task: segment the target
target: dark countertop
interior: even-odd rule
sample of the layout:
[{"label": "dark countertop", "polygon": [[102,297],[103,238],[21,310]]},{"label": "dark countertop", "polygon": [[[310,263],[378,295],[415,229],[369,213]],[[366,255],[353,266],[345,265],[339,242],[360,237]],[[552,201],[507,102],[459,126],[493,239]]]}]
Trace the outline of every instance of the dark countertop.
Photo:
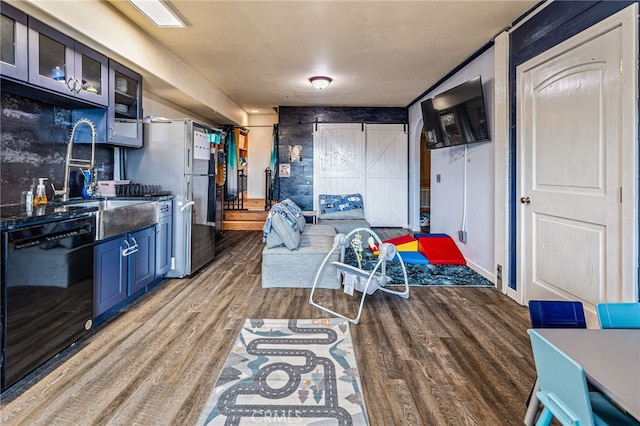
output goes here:
[{"label": "dark countertop", "polygon": [[[44,205],[34,206],[31,212],[27,212],[25,204],[13,204],[0,206],[0,230],[5,230],[34,224],[71,218],[84,215],[98,211],[98,207],[92,207],[73,205],[73,200],[65,203],[55,202],[50,202]],[[112,199],[125,200],[138,200],[161,201],[173,199],[175,195],[163,195],[161,196],[129,197],[104,197],[93,199],[96,200]],[[79,202],[88,201],[90,200],[77,200]]]},{"label": "dark countertop", "polygon": [[6,230],[38,223],[47,222],[80,216],[97,211],[99,207],[93,207],[66,205],[51,203],[43,205],[34,206],[31,212],[27,212],[26,205],[22,204],[6,205],[0,206],[0,230]]}]

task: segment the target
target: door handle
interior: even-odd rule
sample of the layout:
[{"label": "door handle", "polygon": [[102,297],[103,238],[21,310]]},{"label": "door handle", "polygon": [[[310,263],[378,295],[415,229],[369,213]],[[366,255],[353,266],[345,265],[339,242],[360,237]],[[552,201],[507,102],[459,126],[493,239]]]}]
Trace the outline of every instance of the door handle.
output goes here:
[{"label": "door handle", "polygon": [[531,198],[527,196],[526,197],[522,197],[520,198],[520,202],[523,204],[530,204],[531,200]]}]

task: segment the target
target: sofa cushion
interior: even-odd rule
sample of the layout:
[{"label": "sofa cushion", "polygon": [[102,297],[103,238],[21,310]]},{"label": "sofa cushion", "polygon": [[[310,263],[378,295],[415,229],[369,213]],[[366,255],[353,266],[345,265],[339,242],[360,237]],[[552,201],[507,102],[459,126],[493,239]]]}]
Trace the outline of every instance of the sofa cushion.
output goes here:
[{"label": "sofa cushion", "polygon": [[[335,232],[331,226],[308,225],[307,229],[301,236],[299,250],[291,251],[283,247],[270,248],[265,247],[262,252],[262,284],[263,288],[272,287],[284,287],[311,288],[320,266],[328,253],[332,250]],[[337,277],[337,271],[330,261],[339,260],[340,250],[335,250],[318,278],[318,288],[340,288],[340,283]]]},{"label": "sofa cushion", "polygon": [[305,232],[305,236],[312,236],[316,235],[321,236],[327,236],[331,237],[335,236],[336,232],[335,227],[331,224],[327,224],[317,225],[309,224]]},{"label": "sofa cushion", "polygon": [[336,233],[348,234],[348,233],[357,228],[371,228],[369,222],[364,219],[346,219],[342,220],[332,219],[323,219],[318,221],[318,226],[332,226]]},{"label": "sofa cushion", "polygon": [[353,194],[340,195],[324,194],[319,194],[319,210],[318,219],[365,219],[364,212],[363,199],[360,193],[355,193]]}]

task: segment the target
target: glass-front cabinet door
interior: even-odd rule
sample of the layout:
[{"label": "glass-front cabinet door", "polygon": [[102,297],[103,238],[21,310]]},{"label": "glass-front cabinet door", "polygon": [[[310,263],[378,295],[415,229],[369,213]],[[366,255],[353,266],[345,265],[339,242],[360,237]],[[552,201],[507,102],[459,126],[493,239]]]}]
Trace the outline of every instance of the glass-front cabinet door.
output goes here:
[{"label": "glass-front cabinet door", "polygon": [[28,80],[27,29],[27,15],[3,2],[0,2],[0,33],[1,37],[0,48],[0,74],[24,81]]},{"label": "glass-front cabinet door", "polygon": [[51,90],[90,101],[104,106],[108,104],[107,88],[108,64],[106,57],[76,42],[71,38],[49,27],[34,19],[29,18],[29,82]]},{"label": "glass-front cabinet door", "polygon": [[108,142],[118,145],[133,147],[142,147],[143,142],[142,133],[143,129],[142,122],[142,109],[141,105],[142,93],[142,76],[114,61],[109,61],[109,73],[110,77],[109,82],[111,88],[110,92],[109,107]]},{"label": "glass-front cabinet door", "polygon": [[108,106],[108,59],[104,56],[87,47],[76,42],[75,47],[75,73],[77,81],[76,91],[78,97],[90,101],[96,102],[104,106]]}]

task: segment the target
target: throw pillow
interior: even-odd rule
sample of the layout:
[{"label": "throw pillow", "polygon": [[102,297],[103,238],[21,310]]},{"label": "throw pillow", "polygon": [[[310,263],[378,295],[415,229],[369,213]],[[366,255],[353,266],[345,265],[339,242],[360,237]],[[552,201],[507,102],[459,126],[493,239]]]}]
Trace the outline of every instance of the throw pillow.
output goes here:
[{"label": "throw pillow", "polygon": [[302,213],[302,209],[296,204],[291,200],[287,198],[279,203],[280,204],[287,208],[296,219],[299,231],[304,232],[306,225],[306,220]]},{"label": "throw pillow", "polygon": [[355,193],[353,194],[340,195],[324,194],[319,195],[319,219],[365,219],[364,212],[363,199],[360,193]]},{"label": "throw pillow", "polygon": [[277,247],[284,246],[284,243],[275,230],[276,229],[272,229],[266,236],[265,240],[267,248],[273,248]]},{"label": "throw pillow", "polygon": [[287,208],[279,208],[271,219],[272,230],[276,232],[286,247],[290,250],[297,250],[300,243],[300,233],[297,228],[297,223],[294,217],[288,213]]}]

